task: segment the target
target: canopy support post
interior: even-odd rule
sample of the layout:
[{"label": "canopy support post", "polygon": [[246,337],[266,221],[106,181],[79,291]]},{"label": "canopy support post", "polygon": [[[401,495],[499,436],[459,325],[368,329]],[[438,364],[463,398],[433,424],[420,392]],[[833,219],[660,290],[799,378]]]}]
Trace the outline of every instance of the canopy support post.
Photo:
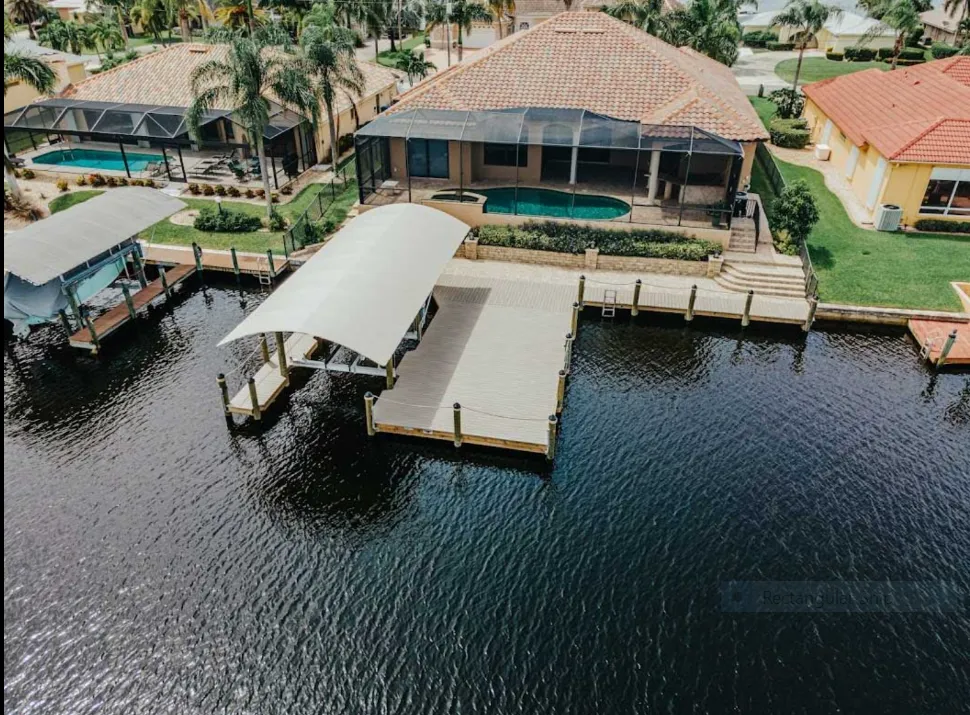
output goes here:
[{"label": "canopy support post", "polygon": [[121,153],[127,177],[130,179],[131,175],[130,169],[125,152],[123,143],[120,137],[119,137],[118,141],[120,152]]},{"label": "canopy support post", "polygon": [[679,201],[678,227],[682,226],[682,221],[687,190],[689,184],[689,180],[693,149],[693,142],[694,128],[691,126],[691,137],[690,148],[688,154],[686,171],[683,185],[680,192]]},{"label": "canopy support post", "polygon": [[640,156],[641,152],[639,146],[640,142],[638,140],[638,148],[636,151],[635,165],[634,169],[633,184],[631,191],[630,214],[629,223],[633,223],[633,215],[635,204],[636,186],[639,169]]},{"label": "canopy support post", "polygon": [[289,383],[289,371],[286,357],[284,336],[282,332],[275,332],[275,338],[277,346],[279,365],[280,375],[284,378],[284,382],[288,387]]},{"label": "canopy support post", "polygon": [[164,145],[162,147],[162,154],[167,176],[169,181],[172,181],[171,171],[167,155],[167,152]]},{"label": "canopy support post", "polygon": [[141,288],[145,288],[147,285],[147,279],[145,273],[144,266],[140,250],[136,250],[132,252],[132,256],[135,267],[137,278]]},{"label": "canopy support post", "polygon": [[78,302],[71,286],[65,286],[65,292],[71,312],[75,319],[79,327],[83,327],[85,324]]},{"label": "canopy support post", "polygon": [[385,367],[386,371],[386,385],[387,389],[391,389],[394,387],[395,379],[395,374],[393,357],[388,360]]},{"label": "canopy support post", "polygon": [[408,191],[408,203],[413,203],[412,192],[411,170],[410,163],[410,139],[405,137],[405,167],[407,175]]},{"label": "canopy support post", "polygon": [[187,181],[187,175],[181,150],[181,146],[177,146],[179,161],[181,167],[182,173],[183,181]]}]

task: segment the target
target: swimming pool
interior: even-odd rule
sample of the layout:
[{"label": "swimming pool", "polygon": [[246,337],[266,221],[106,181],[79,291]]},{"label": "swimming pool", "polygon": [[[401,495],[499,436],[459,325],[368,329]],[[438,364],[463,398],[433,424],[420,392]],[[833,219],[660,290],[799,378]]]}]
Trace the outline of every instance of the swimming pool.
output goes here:
[{"label": "swimming pool", "polygon": [[[58,166],[67,166],[106,170],[125,171],[125,164],[120,151],[116,151],[93,149],[64,149],[48,152],[32,159],[34,164]],[[144,171],[150,163],[162,161],[161,155],[132,152],[125,151],[125,155],[130,171]]]},{"label": "swimming pool", "polygon": [[525,187],[519,187],[517,198],[515,187],[473,190],[487,198],[484,209],[485,213],[516,214],[528,216],[542,216],[566,218],[611,220],[630,212],[630,205],[623,201],[609,196],[599,195],[575,194],[555,190]]}]

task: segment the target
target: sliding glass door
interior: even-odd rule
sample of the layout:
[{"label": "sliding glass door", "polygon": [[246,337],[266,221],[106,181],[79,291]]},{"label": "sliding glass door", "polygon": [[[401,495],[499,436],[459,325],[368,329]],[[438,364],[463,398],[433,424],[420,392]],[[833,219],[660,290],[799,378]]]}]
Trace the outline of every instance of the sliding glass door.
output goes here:
[{"label": "sliding glass door", "polygon": [[411,177],[444,178],[449,178],[449,142],[444,140],[416,139],[409,139],[408,144],[408,164]]}]

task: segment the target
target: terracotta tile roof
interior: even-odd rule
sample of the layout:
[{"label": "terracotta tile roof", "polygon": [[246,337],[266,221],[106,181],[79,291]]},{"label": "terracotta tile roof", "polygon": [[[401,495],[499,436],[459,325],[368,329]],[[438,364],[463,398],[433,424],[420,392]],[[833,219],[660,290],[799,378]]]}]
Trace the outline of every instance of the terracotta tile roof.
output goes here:
[{"label": "terracotta tile roof", "polygon": [[[567,11],[565,0],[516,0],[514,11],[507,13],[513,16],[538,15],[554,15]],[[572,4],[578,9],[597,12],[616,3],[618,0],[581,0]],[[682,7],[680,0],[664,0],[664,10],[669,11]]]},{"label": "terracotta tile roof", "polygon": [[948,164],[970,164],[970,57],[955,57],[888,72],[872,69],[810,84],[803,89],[805,93],[856,146],[871,144],[890,161]]},{"label": "terracotta tile roof", "polygon": [[408,93],[390,111],[420,108],[455,110],[487,110],[527,107],[571,108],[584,109],[614,118],[652,124],[689,123],[729,139],[744,141],[767,139],[767,133],[728,67],[686,48],[677,48],[600,12],[570,12],[557,15],[524,32],[518,32],[481,51],[477,58],[442,72]]},{"label": "terracotta tile roof", "polygon": [[[206,61],[226,59],[228,49],[226,45],[210,45],[189,43],[176,45],[151,53],[107,71],[87,78],[65,91],[63,95],[82,100],[180,107],[187,107],[192,101],[190,78],[194,69]],[[392,71],[373,63],[361,62],[360,66],[365,78],[365,89],[362,96],[367,97],[397,83],[398,75]],[[350,106],[350,100],[341,93],[338,105],[340,112]]]}]

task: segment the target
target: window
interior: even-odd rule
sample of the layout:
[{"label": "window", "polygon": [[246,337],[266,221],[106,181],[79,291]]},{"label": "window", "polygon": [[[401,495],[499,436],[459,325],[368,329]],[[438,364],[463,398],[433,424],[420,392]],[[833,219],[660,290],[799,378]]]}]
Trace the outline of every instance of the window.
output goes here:
[{"label": "window", "polygon": [[519,26],[519,30],[522,31],[528,30],[530,26],[528,22],[521,22]]},{"label": "window", "polygon": [[608,164],[610,161],[610,149],[583,147],[579,149],[578,157],[578,161],[588,163]]},{"label": "window", "polygon": [[526,167],[528,164],[528,147],[524,145],[494,144],[484,143],[484,164],[490,166],[516,166],[516,154],[518,154],[518,167]]},{"label": "window", "polygon": [[408,162],[410,177],[449,178],[449,149],[448,142],[443,140],[417,139],[410,139],[408,143]]},{"label": "window", "polygon": [[948,169],[934,169],[932,173],[919,209],[921,214],[950,215],[970,216],[970,170]]}]

